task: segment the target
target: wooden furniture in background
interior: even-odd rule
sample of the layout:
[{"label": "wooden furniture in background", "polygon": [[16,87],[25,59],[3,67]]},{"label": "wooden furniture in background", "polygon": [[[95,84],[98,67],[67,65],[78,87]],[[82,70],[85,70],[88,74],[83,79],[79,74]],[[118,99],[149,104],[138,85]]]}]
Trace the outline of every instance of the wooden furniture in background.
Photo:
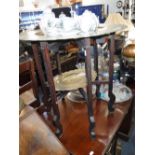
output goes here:
[{"label": "wooden furniture in background", "polygon": [[[23,100],[24,104],[33,106],[34,107],[38,107],[40,105],[39,98],[38,90],[37,81],[35,76],[34,63],[32,59],[30,59],[28,60],[23,62],[19,64],[19,94],[21,99]],[[23,78],[26,74],[28,78],[29,77],[30,78],[25,79],[25,81],[22,80],[22,76]]]},{"label": "wooden furniture in background", "polygon": [[19,149],[20,155],[69,155],[68,151],[66,149],[62,144],[52,132],[40,117],[35,111],[23,119],[21,118],[25,115],[33,110],[33,108],[29,106],[26,106],[22,111],[20,115],[20,120],[19,125],[20,129],[19,142]]}]

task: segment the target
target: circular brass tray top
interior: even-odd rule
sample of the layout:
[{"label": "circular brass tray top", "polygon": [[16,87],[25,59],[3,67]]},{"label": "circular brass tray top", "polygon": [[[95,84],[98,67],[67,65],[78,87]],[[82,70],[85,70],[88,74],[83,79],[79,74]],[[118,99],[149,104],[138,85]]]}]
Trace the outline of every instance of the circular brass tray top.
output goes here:
[{"label": "circular brass tray top", "polygon": [[65,33],[63,34],[65,35],[54,36],[56,35],[51,36],[47,36],[42,33],[41,30],[35,30],[31,31],[29,30],[21,32],[19,36],[19,40],[24,41],[58,41],[63,40],[76,39],[80,39],[90,37],[96,37],[105,36],[116,32],[119,31],[126,29],[126,26],[125,25],[117,24],[118,25],[105,26],[101,28],[98,28],[95,32],[83,33],[85,32],[76,33],[73,35],[69,35]]}]

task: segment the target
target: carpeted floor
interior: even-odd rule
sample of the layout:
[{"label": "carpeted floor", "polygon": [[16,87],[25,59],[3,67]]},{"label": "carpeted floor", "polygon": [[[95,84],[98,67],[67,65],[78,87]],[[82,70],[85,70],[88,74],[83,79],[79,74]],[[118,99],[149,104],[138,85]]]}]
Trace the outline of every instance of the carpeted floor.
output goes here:
[{"label": "carpeted floor", "polygon": [[131,129],[129,135],[129,140],[126,142],[119,139],[117,143],[117,150],[116,155],[135,155],[135,117],[134,113],[136,112],[133,113],[132,124]]},{"label": "carpeted floor", "polygon": [[128,142],[122,142],[122,144],[121,155],[135,155],[135,128],[133,127],[130,133],[130,137]]}]

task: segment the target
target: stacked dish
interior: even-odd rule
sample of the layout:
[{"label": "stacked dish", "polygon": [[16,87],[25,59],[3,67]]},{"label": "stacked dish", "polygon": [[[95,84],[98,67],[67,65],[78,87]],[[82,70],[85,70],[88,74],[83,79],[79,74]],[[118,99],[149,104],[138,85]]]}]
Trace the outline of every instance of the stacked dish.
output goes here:
[{"label": "stacked dish", "polygon": [[40,28],[44,35],[51,36],[69,35],[75,35],[82,32],[85,33],[96,31],[96,30],[99,25],[99,20],[95,14],[90,11],[86,10],[84,12],[82,15],[78,16],[75,13],[74,17],[67,17],[64,13],[60,14],[59,18],[56,18],[54,13],[49,9],[45,10],[41,19],[40,24]]},{"label": "stacked dish", "polygon": [[[116,98],[115,103],[121,103],[129,100],[129,98],[130,100],[132,96],[132,92],[131,89],[124,85],[120,83],[117,83],[117,82],[113,84],[113,92]],[[109,101],[108,90],[108,86],[106,83],[106,85],[101,87],[101,91],[100,89],[101,94],[100,98],[108,102]]]}]

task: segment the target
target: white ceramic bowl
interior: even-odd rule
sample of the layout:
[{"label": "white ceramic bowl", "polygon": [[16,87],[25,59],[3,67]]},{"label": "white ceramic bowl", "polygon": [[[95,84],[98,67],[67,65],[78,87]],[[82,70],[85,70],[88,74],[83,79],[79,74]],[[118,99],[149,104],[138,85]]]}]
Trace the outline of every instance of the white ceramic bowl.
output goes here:
[{"label": "white ceramic bowl", "polygon": [[85,11],[79,18],[79,23],[81,31],[86,32],[95,31],[97,28],[99,24],[99,20],[95,14],[90,11],[86,10]]}]

